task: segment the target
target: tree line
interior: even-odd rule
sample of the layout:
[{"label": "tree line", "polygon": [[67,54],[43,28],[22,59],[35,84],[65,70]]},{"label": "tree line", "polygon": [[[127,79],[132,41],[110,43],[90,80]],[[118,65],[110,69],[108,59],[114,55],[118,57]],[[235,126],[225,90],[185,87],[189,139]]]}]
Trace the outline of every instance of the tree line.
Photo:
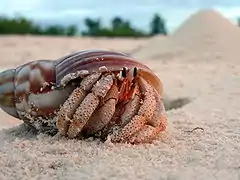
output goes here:
[{"label": "tree line", "polygon": [[103,37],[142,37],[153,36],[158,34],[167,35],[167,30],[166,26],[165,21],[159,14],[154,14],[149,24],[150,30],[146,32],[140,29],[133,27],[130,21],[124,19],[118,16],[114,17],[111,21],[110,26],[103,26],[100,19],[96,19],[88,18],[84,19],[84,24],[86,27],[86,31],[80,31],[77,25],[71,25],[67,26],[56,24],[50,25],[43,27],[24,17],[20,17],[10,18],[6,16],[0,16],[0,34],[19,34],[23,35],[24,34],[40,35],[63,36],[76,36],[80,35],[84,36]]}]

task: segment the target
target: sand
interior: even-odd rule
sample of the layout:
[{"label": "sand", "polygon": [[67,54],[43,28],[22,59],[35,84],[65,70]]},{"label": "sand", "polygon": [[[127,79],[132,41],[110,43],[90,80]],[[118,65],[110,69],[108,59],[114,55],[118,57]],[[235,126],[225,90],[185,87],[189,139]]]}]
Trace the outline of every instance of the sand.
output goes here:
[{"label": "sand", "polygon": [[[226,30],[217,28],[211,32],[215,44],[209,44],[205,41],[197,42],[193,38],[190,50],[179,53],[179,49],[186,46],[192,41],[187,35],[187,30],[193,29],[199,23],[195,22],[202,18],[201,23],[205,22],[205,28],[214,29],[213,25],[230,30],[236,27],[228,22],[218,13],[207,10],[191,16],[191,21],[187,20],[173,37],[159,37],[148,39],[123,40],[115,39],[85,39],[37,37],[0,37],[0,44],[1,63],[1,67],[8,67],[26,61],[30,58],[53,57],[83,48],[103,48],[110,49],[114,46],[115,50],[143,54],[139,60],[150,66],[163,81],[165,94],[171,99],[189,97],[191,102],[180,108],[167,110],[168,124],[167,130],[152,144],[140,145],[112,144],[108,142],[104,143],[90,139],[85,141],[69,140],[58,136],[50,137],[42,134],[37,135],[30,131],[23,125],[16,125],[21,122],[1,112],[0,122],[2,129],[0,133],[0,180],[23,179],[56,179],[63,180],[68,179],[72,180],[79,179],[137,179],[144,180],[169,179],[173,180],[200,179],[214,179],[235,180],[240,179],[240,111],[239,107],[240,97],[240,65],[239,56],[231,50],[240,46],[240,41],[233,40],[240,34],[240,30],[225,34]],[[196,28],[194,36],[203,39],[203,29]],[[200,54],[208,48],[211,52],[207,57]],[[160,50],[165,43],[164,49],[169,52],[168,57]],[[179,45],[181,34],[185,36],[185,40]],[[226,36],[224,50],[221,43]],[[217,29],[222,36],[215,36]],[[216,55],[217,51],[221,52],[218,59]],[[155,58],[147,59],[153,55],[156,54]],[[204,128],[192,131],[196,127]]]},{"label": "sand", "polygon": [[133,56],[142,59],[150,59],[161,60],[162,62],[169,61],[174,61],[183,62],[178,58],[184,54],[188,54],[184,61],[196,62],[203,61],[207,62],[216,60],[216,62],[234,60],[238,61],[237,57],[239,53],[240,31],[239,27],[233,24],[227,19],[218,12],[210,10],[203,10],[205,11],[200,11],[194,14],[185,20],[179,28],[174,32],[172,36],[165,38],[161,36],[157,36],[150,41],[139,47],[139,49],[132,51]]}]

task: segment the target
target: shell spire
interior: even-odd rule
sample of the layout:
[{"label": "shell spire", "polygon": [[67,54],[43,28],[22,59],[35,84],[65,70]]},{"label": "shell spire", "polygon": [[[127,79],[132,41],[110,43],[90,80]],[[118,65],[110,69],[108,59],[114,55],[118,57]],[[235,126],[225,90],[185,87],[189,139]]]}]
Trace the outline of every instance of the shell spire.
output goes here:
[{"label": "shell spire", "polygon": [[10,70],[6,70],[0,73],[0,106],[2,109],[2,110],[11,115],[17,118],[18,118],[18,114],[15,105],[15,94],[14,96],[15,90],[14,80],[15,78],[15,69],[8,69]]}]

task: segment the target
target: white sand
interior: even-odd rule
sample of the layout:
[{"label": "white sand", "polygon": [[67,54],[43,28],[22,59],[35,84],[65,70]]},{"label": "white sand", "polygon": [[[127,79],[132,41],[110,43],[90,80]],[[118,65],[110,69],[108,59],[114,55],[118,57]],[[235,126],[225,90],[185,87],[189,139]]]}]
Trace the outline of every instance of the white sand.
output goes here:
[{"label": "white sand", "polygon": [[[235,180],[240,179],[240,75],[240,63],[238,54],[232,54],[230,50],[240,46],[240,41],[227,41],[230,37],[234,40],[238,33],[229,33],[223,52],[221,42],[225,32],[222,28],[222,35],[212,39],[217,42],[213,46],[203,41],[196,44],[193,38],[191,50],[180,53],[175,57],[174,53],[180,49],[178,45],[166,42],[164,48],[172,52],[172,56],[168,56],[165,60],[157,59],[144,61],[147,56],[151,57],[152,49],[156,53],[163,43],[155,44],[150,48],[145,45],[152,45],[144,40],[126,40],[126,45],[118,40],[103,40],[96,46],[90,44],[84,48],[108,47],[112,48],[111,44],[115,44],[116,50],[129,52],[142,44],[149,50],[141,60],[151,67],[163,81],[165,93],[171,98],[190,97],[192,102],[181,108],[167,112],[169,123],[167,131],[152,145],[140,145],[134,146],[130,145],[103,143],[91,140],[87,141],[67,140],[60,137],[50,137],[43,135],[37,136],[20,126],[0,131],[0,180],[23,179],[68,179],[72,180],[83,179],[142,179],[146,180],[169,179],[173,180],[202,179],[212,179]],[[24,54],[28,53],[30,57],[40,58],[49,54],[53,56],[67,53],[63,45],[59,45],[59,41],[64,42],[69,52],[77,49],[88,40],[79,38],[75,40],[66,38],[58,38],[48,41],[46,37],[42,38],[28,37],[28,48],[19,45],[24,37],[5,37],[4,42],[12,42],[11,46],[2,45],[2,37],[0,50],[1,58],[8,59],[6,52],[12,52],[11,59],[16,59],[13,64],[23,61]],[[205,26],[211,29],[213,25],[223,26],[227,29],[232,29],[233,25],[228,23],[213,12],[209,12],[209,14],[203,13],[205,19],[216,19],[215,24],[206,22]],[[0,124],[6,127],[20,122],[1,112]],[[178,32],[184,34],[188,29],[193,29],[192,25],[196,26],[197,22],[183,24],[185,29]],[[200,48],[212,50],[208,57],[202,56]],[[196,127],[203,127],[204,131],[187,132]],[[201,40],[202,29],[197,27],[195,32]],[[216,51],[221,51],[221,59],[216,58]],[[186,35],[186,45],[191,41]],[[177,32],[172,39],[178,39]],[[167,42],[170,38],[161,39]],[[81,45],[76,47],[76,41]],[[148,41],[154,41],[154,38]],[[139,51],[145,49],[139,48]]]},{"label": "white sand", "polygon": [[181,56],[184,54],[188,54],[184,61],[196,62],[201,61],[211,61],[218,60],[215,62],[234,60],[238,61],[237,57],[239,53],[240,32],[240,28],[233,24],[219,13],[214,11],[209,10],[205,10],[194,14],[187,19],[177,30],[171,37],[165,38],[160,36],[155,38],[151,41],[146,43],[136,51],[132,51],[134,56],[140,59],[152,59],[164,61],[173,61],[182,62],[182,60],[179,60],[179,56]]}]

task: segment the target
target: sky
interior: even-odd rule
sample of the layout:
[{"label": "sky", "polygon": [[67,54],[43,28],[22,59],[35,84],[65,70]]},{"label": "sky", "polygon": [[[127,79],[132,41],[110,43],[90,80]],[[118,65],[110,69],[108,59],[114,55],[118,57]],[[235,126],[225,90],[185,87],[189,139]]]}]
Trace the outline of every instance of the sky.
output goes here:
[{"label": "sky", "polygon": [[187,17],[201,9],[207,9],[211,8],[219,11],[226,17],[235,23],[237,18],[240,17],[240,0],[167,0],[103,0],[99,1],[93,0],[0,0],[0,14],[10,16],[22,15],[33,20],[38,23],[43,25],[56,24],[70,25],[71,24],[78,24],[80,29],[84,29],[83,19],[87,17],[101,18],[103,24],[106,25],[111,21],[112,17],[117,16],[130,20],[133,26],[139,28],[146,30],[149,30],[149,23],[154,13],[160,14],[166,21],[166,25],[169,32],[174,32]]}]

